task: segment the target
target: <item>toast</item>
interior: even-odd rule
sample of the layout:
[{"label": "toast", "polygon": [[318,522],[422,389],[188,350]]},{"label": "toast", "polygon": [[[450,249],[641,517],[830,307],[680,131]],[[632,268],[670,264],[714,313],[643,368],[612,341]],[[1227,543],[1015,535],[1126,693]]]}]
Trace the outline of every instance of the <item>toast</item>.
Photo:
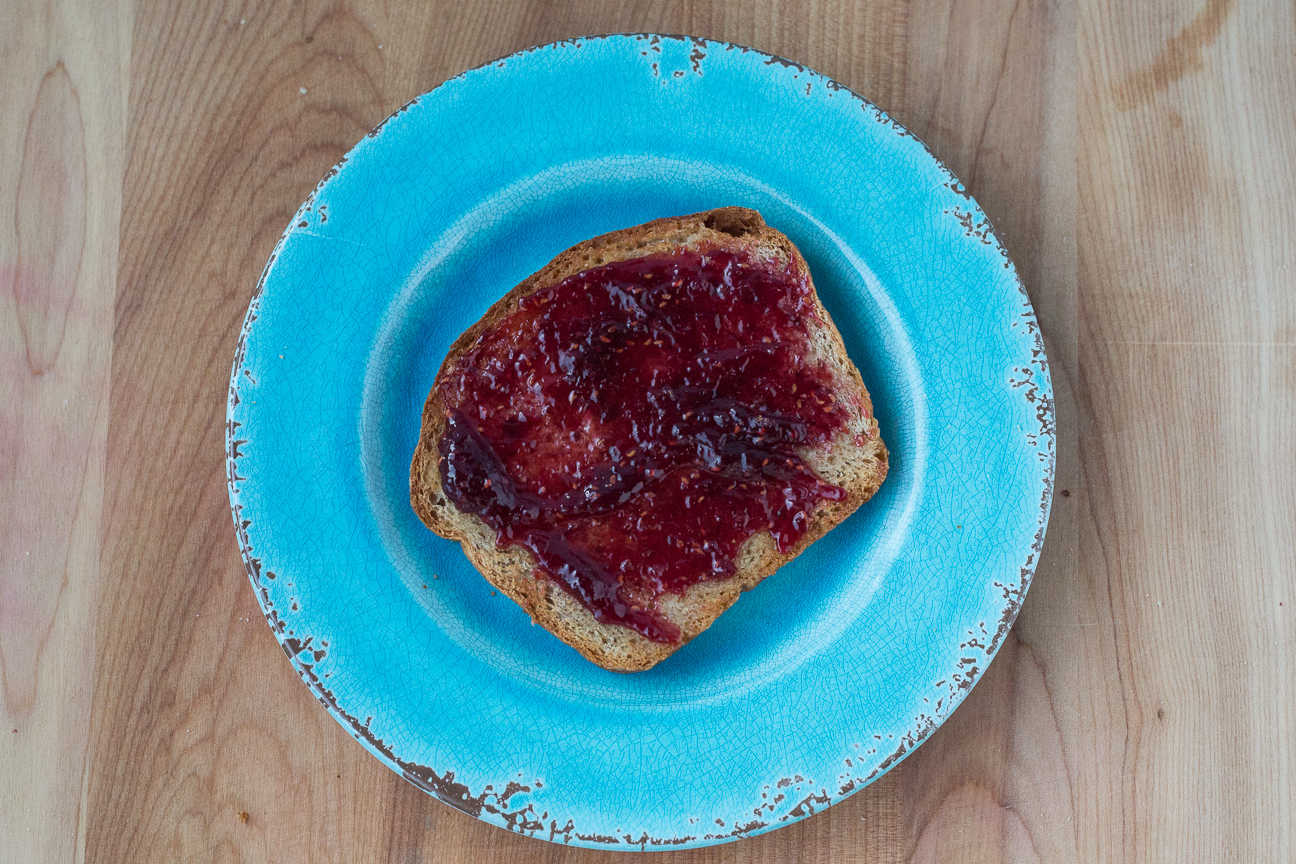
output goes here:
[{"label": "toast", "polygon": [[[521,606],[538,623],[603,669],[625,672],[647,670],[707,628],[745,592],[763,580],[841,522],[875,493],[887,474],[888,457],[861,374],[848,357],[840,335],[815,292],[805,260],[789,239],[764,223],[760,214],[747,208],[727,207],[690,215],[661,219],[596,237],[569,248],[511,290],[452,344],[424,406],[420,437],[411,462],[410,489],[412,507],[427,527],[442,537],[459,542],[468,558],[490,583]],[[483,518],[460,510],[445,492],[442,474],[442,439],[452,421],[443,386],[461,372],[463,358],[527,297],[594,268],[649,256],[685,252],[730,253],[774,271],[804,274],[811,311],[803,324],[809,334],[805,357],[829,374],[843,418],[830,440],[813,448],[798,448],[795,455],[824,483],[837,487],[837,499],[820,501],[807,513],[799,539],[781,552],[770,530],[748,536],[732,561],[732,575],[724,578],[707,577],[678,594],[666,590],[655,598],[657,612],[679,632],[673,641],[654,640],[633,628],[601,620],[558,582],[542,575],[536,555],[522,545],[498,546],[497,533]]]}]

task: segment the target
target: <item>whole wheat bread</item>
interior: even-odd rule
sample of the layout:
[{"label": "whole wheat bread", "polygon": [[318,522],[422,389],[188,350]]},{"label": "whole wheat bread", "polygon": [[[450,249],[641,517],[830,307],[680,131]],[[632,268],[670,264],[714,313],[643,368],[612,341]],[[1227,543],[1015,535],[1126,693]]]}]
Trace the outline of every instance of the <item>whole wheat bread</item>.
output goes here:
[{"label": "whole wheat bread", "polygon": [[413,510],[434,533],[459,542],[470,560],[489,582],[520,605],[537,622],[599,666],[616,671],[640,671],[652,667],[702,631],[737,600],[742,591],[749,590],[831,530],[875,493],[886,476],[889,458],[873,414],[871,400],[857,368],[848,357],[840,335],[810,283],[810,295],[820,321],[811,321],[811,359],[824,363],[832,372],[841,402],[851,413],[830,445],[796,453],[823,480],[847,490],[844,500],[821,503],[811,514],[805,535],[785,554],[780,554],[770,533],[759,532],[744,543],[735,562],[738,571],[730,579],[697,582],[682,595],[666,593],[659,597],[660,612],[683,633],[679,645],[656,642],[627,627],[600,622],[577,600],[551,580],[535,577],[536,559],[523,547],[497,548],[495,533],[481,518],[459,511],[443,492],[439,468],[439,443],[447,423],[440,385],[443,377],[455,373],[456,361],[499,320],[513,311],[522,297],[589,269],[617,261],[680,250],[717,249],[740,252],[771,267],[786,267],[794,261],[809,280],[809,268],[789,238],[765,224],[760,214],[747,208],[727,207],[690,215],[661,219],[596,237],[569,248],[500,299],[451,346],[424,407],[420,438],[411,463],[410,490]]}]

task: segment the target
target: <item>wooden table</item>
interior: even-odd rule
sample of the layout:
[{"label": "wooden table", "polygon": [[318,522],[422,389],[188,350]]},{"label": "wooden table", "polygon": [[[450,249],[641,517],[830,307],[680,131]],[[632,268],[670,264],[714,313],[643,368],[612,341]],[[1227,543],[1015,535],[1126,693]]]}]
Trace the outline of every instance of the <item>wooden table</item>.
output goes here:
[{"label": "wooden table", "polygon": [[921,137],[973,190],[1014,256],[1046,332],[1058,399],[1058,492],[1040,571],[1012,635],[965,705],[900,768],[840,805],[785,829],[715,849],[663,854],[685,861],[1293,861],[1296,853],[1296,190],[1296,6],[1225,1],[850,0],[648,3],[349,3],[215,4],[10,0],[0,18],[0,764],[0,862],[594,861],[616,858],[509,835],[430,799],[363,752],[302,687],[260,616],[230,528],[222,457],[226,382],[238,327],[262,266],[296,206],[343,152],[403,102],[465,68],[535,43],[602,31],[678,31],[749,44],[804,62],[873,99]]}]

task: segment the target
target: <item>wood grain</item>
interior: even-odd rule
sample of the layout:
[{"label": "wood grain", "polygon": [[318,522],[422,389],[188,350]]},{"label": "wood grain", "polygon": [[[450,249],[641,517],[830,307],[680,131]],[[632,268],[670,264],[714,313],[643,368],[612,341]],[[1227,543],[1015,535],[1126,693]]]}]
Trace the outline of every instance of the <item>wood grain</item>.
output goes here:
[{"label": "wood grain", "polygon": [[1296,124],[1293,9],[1208,2],[1160,8],[1081,8],[1080,286],[1079,396],[1084,503],[1092,517],[1081,524],[1079,580],[1092,600],[1081,621],[1096,624],[1081,647],[1099,663],[1058,680],[1073,709],[1088,718],[1076,731],[1094,750],[1078,765],[1081,814],[1091,826],[1081,851],[1115,860],[1290,860],[1296,851],[1292,833],[1296,755],[1292,681],[1296,666],[1296,460],[1296,208],[1296,153],[1289,134]]},{"label": "wood grain", "polygon": [[263,624],[230,532],[222,457],[224,393],[236,332],[265,258],[297,205],[337,158],[394,108],[463,69],[532,44],[591,33],[642,30],[691,33],[753,45],[806,63],[872,98],[918,134],[971,188],[1009,247],[1040,315],[1052,362],[1059,430],[1058,492],[1043,560],[1017,625],[979,685],[943,728],[895,771],[840,805],[780,831],[714,849],[660,854],[670,861],[1291,861],[1296,790],[1296,284],[1295,10],[1216,0],[1122,4],[1109,0],[851,0],[601,3],[439,2],[415,8],[369,0],[252,5],[11,0],[0,50],[0,506],[0,861],[125,861],[614,861],[634,856],[569,849],[507,834],[433,801],[372,759],[312,700]]},{"label": "wood grain", "polygon": [[99,561],[105,450],[109,412],[109,376],[118,248],[125,119],[124,67],[129,50],[129,16],[109,2],[90,7],[54,1],[7,11],[0,32],[0,66],[4,71],[0,119],[0,861],[70,861],[76,856],[87,811],[83,808],[95,661],[96,606],[102,582]]}]

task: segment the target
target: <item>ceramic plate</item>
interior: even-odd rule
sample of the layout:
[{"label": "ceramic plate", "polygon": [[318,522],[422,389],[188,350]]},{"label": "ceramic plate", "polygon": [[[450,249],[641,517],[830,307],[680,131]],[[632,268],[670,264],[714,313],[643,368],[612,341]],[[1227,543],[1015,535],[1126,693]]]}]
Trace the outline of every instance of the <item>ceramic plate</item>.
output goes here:
[{"label": "ceramic plate", "polygon": [[[951,713],[989,663],[1015,617],[1038,558],[1050,506],[1055,447],[1050,379],[1036,319],[1011,263],[977,204],[921,143],[872,104],[810,69],[748,48],[679,36],[627,35],[574,40],[535,48],[466,72],[406,105],[356,146],[304,203],[273,253],[242,329],[228,397],[228,480],[234,519],[253,587],[276,636],[307,685],[350,734],[392,769],[449,805],[508,830],[571,845],[637,849],[703,846],[763,832],[810,815],[857,791],[904,758]],[[626,676],[598,669],[554,638],[478,575],[457,546],[426,531],[408,505],[408,469],[427,392],[451,342],[508,289],[580,239],[654,219],[733,204],[755,208],[804,251],[814,280],[870,390],[892,467],[878,495],[802,556],[747,594],[710,629],[651,671]]]}]

